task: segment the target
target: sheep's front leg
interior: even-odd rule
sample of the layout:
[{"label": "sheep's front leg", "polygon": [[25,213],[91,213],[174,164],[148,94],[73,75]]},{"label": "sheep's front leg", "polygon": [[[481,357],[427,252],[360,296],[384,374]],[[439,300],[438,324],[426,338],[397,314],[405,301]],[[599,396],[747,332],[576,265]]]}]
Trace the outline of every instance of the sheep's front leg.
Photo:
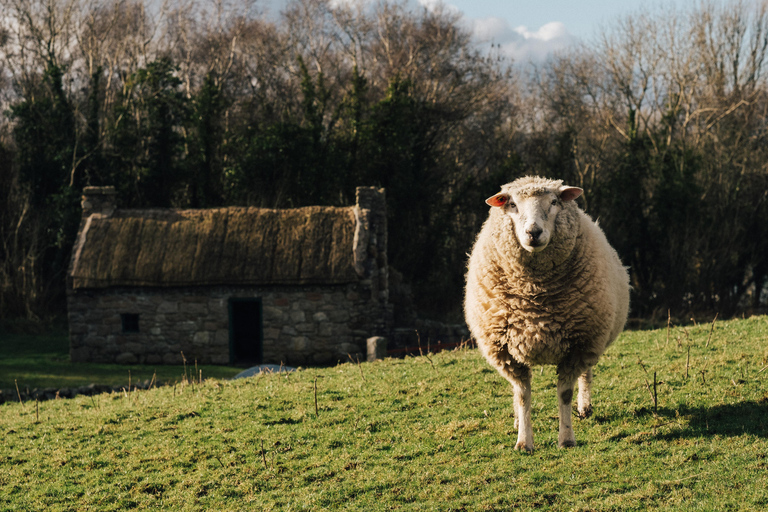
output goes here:
[{"label": "sheep's front leg", "polygon": [[579,377],[578,382],[579,387],[577,405],[578,414],[582,418],[587,418],[591,416],[593,412],[593,408],[591,402],[591,385],[593,377],[591,366]]},{"label": "sheep's front leg", "polygon": [[576,445],[572,424],[572,402],[575,379],[566,377],[560,375],[557,385],[557,390],[559,409],[559,430],[558,443],[559,447],[572,447]]},{"label": "sheep's front leg", "polygon": [[515,447],[516,450],[524,450],[528,452],[533,452],[533,438],[531,416],[531,370],[526,366],[513,363],[504,369],[504,376],[509,380],[513,387],[514,395],[514,405],[515,425],[518,430],[518,438]]}]

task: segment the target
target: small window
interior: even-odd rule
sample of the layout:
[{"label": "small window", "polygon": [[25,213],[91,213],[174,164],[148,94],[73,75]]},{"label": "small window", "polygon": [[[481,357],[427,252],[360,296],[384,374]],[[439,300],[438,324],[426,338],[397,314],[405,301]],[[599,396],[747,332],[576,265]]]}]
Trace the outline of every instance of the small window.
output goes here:
[{"label": "small window", "polygon": [[123,333],[139,333],[139,314],[123,313],[125,314],[121,314],[122,328]]}]

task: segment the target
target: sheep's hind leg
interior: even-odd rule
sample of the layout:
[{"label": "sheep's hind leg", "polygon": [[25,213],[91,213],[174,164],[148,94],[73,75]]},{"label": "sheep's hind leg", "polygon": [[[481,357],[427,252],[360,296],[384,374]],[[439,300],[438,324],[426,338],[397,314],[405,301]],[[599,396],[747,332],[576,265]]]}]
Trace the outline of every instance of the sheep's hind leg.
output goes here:
[{"label": "sheep's hind leg", "polygon": [[529,452],[533,452],[533,437],[531,417],[531,370],[526,366],[512,363],[508,366],[504,367],[503,374],[512,384],[514,393],[514,405],[515,425],[518,430],[518,437],[515,449]]},{"label": "sheep's hind leg", "polygon": [[582,419],[590,417],[594,411],[591,402],[591,385],[593,376],[591,366],[579,377],[578,382],[579,387],[577,403],[577,410],[579,415]]}]

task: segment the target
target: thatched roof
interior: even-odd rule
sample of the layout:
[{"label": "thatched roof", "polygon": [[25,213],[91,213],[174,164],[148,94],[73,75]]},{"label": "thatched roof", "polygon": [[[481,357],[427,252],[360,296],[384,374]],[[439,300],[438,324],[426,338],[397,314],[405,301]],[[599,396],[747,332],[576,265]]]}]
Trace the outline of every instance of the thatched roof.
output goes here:
[{"label": "thatched roof", "polygon": [[73,288],[99,288],[113,286],[148,286],[159,287],[209,285],[339,284],[357,281],[354,264],[355,207],[316,207],[282,210],[238,207],[201,210],[116,210],[112,216],[93,214],[86,219],[74,250],[70,276]]}]

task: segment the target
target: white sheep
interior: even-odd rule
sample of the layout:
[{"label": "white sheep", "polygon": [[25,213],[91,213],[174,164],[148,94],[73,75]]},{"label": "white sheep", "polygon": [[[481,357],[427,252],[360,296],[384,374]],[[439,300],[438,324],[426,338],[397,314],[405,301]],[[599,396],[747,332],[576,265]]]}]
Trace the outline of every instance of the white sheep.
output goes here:
[{"label": "white sheep", "polygon": [[629,281],[627,271],[601,229],[573,201],[583,193],[581,188],[564,186],[563,182],[535,177],[525,177],[503,186],[501,192],[485,201],[493,207],[477,238],[469,260],[464,304],[466,321],[483,355],[513,386],[515,425],[519,430],[515,449],[534,450],[531,420],[531,369],[532,365],[557,364],[559,415],[559,447],[576,446],[570,417],[574,383],[579,380],[577,406],[580,417],[588,417],[592,412],[590,387],[592,379],[592,368],[606,349],[623,330],[629,310]]}]

